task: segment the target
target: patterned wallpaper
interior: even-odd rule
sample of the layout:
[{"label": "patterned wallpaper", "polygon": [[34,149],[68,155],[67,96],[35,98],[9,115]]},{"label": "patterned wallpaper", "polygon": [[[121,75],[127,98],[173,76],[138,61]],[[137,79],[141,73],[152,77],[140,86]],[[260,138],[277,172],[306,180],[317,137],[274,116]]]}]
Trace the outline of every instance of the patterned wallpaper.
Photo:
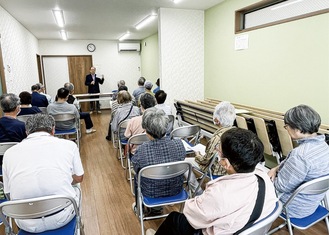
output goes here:
[{"label": "patterned wallpaper", "polygon": [[160,17],[159,24],[160,71],[160,78],[162,78],[162,88],[166,91],[168,95],[166,103],[173,104],[174,99],[186,99],[195,100],[204,98],[204,12],[196,10],[187,10],[169,9],[161,8],[159,12]]},{"label": "patterned wallpaper", "polygon": [[1,36],[0,40],[1,44],[3,60],[5,69],[5,73],[7,92],[19,94],[21,91],[25,90],[30,91],[31,85],[38,82],[38,76],[36,56],[38,52],[38,41],[34,35],[33,35],[6,11],[0,6],[0,32]]}]

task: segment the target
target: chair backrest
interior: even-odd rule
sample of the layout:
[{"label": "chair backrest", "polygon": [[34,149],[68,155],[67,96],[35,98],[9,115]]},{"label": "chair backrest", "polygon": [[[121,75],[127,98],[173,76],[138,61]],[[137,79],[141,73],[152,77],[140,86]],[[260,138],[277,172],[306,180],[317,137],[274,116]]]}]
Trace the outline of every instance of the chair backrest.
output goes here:
[{"label": "chair backrest", "polygon": [[302,185],[298,187],[286,202],[284,205],[285,208],[292,202],[297,195],[301,193],[304,194],[312,195],[325,193],[326,192],[329,190],[329,175],[326,175],[312,180],[302,184]]},{"label": "chair backrest", "polygon": [[282,211],[282,206],[283,206],[281,201],[276,202],[276,206],[272,212],[266,217],[258,221],[249,228],[238,234],[241,235],[263,235],[267,233],[271,227],[272,223],[276,220]]},{"label": "chair backrest", "polygon": [[19,142],[3,142],[1,143],[0,144],[0,155],[4,155],[5,151],[18,143]]},{"label": "chair backrest", "polygon": [[47,114],[47,107],[38,107],[41,111],[42,113]]},{"label": "chair backrest", "polygon": [[69,206],[73,205],[75,211],[77,216],[79,216],[79,209],[75,200],[73,197],[60,195],[53,195],[51,196],[47,196],[35,198],[18,200],[7,201],[0,204],[0,216],[6,227],[10,227],[6,217],[17,219],[31,219],[43,217],[60,211]]},{"label": "chair backrest", "polygon": [[57,114],[51,115],[54,117],[55,121],[56,123],[56,121],[59,122],[67,121],[71,120],[76,119],[76,116],[74,114],[70,114],[65,113],[61,114]]},{"label": "chair backrest", "polygon": [[146,134],[147,133],[143,133],[141,134],[137,134],[130,137],[128,141],[128,145],[140,145],[144,143],[145,142],[149,141],[149,139]]},{"label": "chair backrest", "polygon": [[142,177],[150,179],[154,179],[159,180],[164,179],[168,179],[183,175],[186,171],[189,171],[187,181],[188,183],[190,178],[192,167],[191,163],[183,161],[175,161],[177,162],[172,162],[153,165],[148,166],[141,169],[138,175],[138,185],[140,185],[141,179]]},{"label": "chair backrest", "polygon": [[186,139],[191,137],[192,138],[190,142],[193,142],[194,146],[195,145],[199,143],[199,138],[201,130],[200,126],[196,125],[189,125],[191,126],[187,126],[179,127],[175,129],[171,132],[170,137],[171,139],[176,138]]},{"label": "chair backrest", "polygon": [[16,117],[17,119],[25,123],[26,123],[27,119],[31,117],[33,114],[29,114],[27,115],[20,115]]},{"label": "chair backrest", "polygon": [[[126,130],[129,120],[131,119],[125,119],[124,121],[120,122],[118,126],[118,131],[117,131],[119,138],[120,136],[120,132],[123,136],[124,130],[125,128]],[[122,135],[121,138],[123,137]]]}]

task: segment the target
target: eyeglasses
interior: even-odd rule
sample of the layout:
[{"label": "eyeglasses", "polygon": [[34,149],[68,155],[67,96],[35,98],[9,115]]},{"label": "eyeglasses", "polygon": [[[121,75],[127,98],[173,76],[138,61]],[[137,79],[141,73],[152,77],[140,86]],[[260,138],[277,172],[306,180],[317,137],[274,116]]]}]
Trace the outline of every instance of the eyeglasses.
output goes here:
[{"label": "eyeglasses", "polygon": [[283,127],[284,127],[285,130],[286,128],[286,131],[289,125],[287,124],[286,123]]},{"label": "eyeglasses", "polygon": [[215,149],[218,153],[218,161],[220,161],[224,159],[226,159],[226,157],[222,157],[225,155],[222,153],[221,146],[220,144],[216,144],[215,147]]}]

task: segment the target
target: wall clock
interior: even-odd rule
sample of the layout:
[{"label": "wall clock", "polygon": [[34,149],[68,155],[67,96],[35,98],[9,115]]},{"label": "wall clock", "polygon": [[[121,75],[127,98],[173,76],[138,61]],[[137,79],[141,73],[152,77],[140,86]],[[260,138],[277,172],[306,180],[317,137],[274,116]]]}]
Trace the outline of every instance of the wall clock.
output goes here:
[{"label": "wall clock", "polygon": [[96,50],[96,46],[92,43],[89,43],[87,46],[87,50],[90,52],[94,52]]}]

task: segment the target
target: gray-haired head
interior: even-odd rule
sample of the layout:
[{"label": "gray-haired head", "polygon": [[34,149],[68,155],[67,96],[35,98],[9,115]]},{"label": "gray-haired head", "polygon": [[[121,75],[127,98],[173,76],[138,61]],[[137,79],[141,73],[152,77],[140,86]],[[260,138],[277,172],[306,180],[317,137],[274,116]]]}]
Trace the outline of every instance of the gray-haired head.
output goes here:
[{"label": "gray-haired head", "polygon": [[121,86],[125,86],[125,81],[123,80],[121,80],[117,82],[117,87],[119,88]]},{"label": "gray-haired head", "polygon": [[140,77],[138,81],[138,85],[140,86],[144,86],[144,84],[146,80],[144,77]]},{"label": "gray-haired head", "polygon": [[36,83],[36,85],[37,85],[41,88],[39,89],[44,89],[45,88],[43,84],[41,83]]},{"label": "gray-haired head", "polygon": [[71,92],[72,91],[74,90],[74,85],[72,83],[68,82],[64,84],[64,88],[68,90],[69,90],[70,94]]},{"label": "gray-haired head", "polygon": [[166,116],[164,111],[163,110],[153,107],[148,109],[143,113],[142,122],[142,128],[145,129],[146,133],[147,133],[156,139],[161,139],[166,134],[168,123],[169,125],[169,120],[168,116]]},{"label": "gray-haired head", "polygon": [[[234,121],[236,118],[235,108],[234,107],[230,102],[226,101],[222,101],[216,106],[213,115],[213,119],[215,124],[219,124],[223,127],[226,127],[233,126]],[[218,121],[218,122],[215,121],[216,117]]]},{"label": "gray-haired head", "polygon": [[0,99],[1,107],[4,113],[7,113],[15,111],[16,109],[20,104],[20,98],[16,95],[12,93],[7,93],[9,94],[5,94],[1,95]]},{"label": "gray-haired head", "polygon": [[53,129],[55,126],[55,121],[53,117],[47,114],[39,113],[38,114],[30,115],[32,116],[28,118],[25,124],[27,134],[31,134],[35,132],[40,132],[42,131],[47,132],[51,134]]},{"label": "gray-haired head", "polygon": [[299,131],[302,133],[308,133],[310,134],[317,133],[320,125],[321,125],[321,118],[319,114],[312,108],[306,105],[299,105],[297,106],[292,108],[287,111],[284,116],[284,123],[291,127],[293,129],[301,130]]}]

